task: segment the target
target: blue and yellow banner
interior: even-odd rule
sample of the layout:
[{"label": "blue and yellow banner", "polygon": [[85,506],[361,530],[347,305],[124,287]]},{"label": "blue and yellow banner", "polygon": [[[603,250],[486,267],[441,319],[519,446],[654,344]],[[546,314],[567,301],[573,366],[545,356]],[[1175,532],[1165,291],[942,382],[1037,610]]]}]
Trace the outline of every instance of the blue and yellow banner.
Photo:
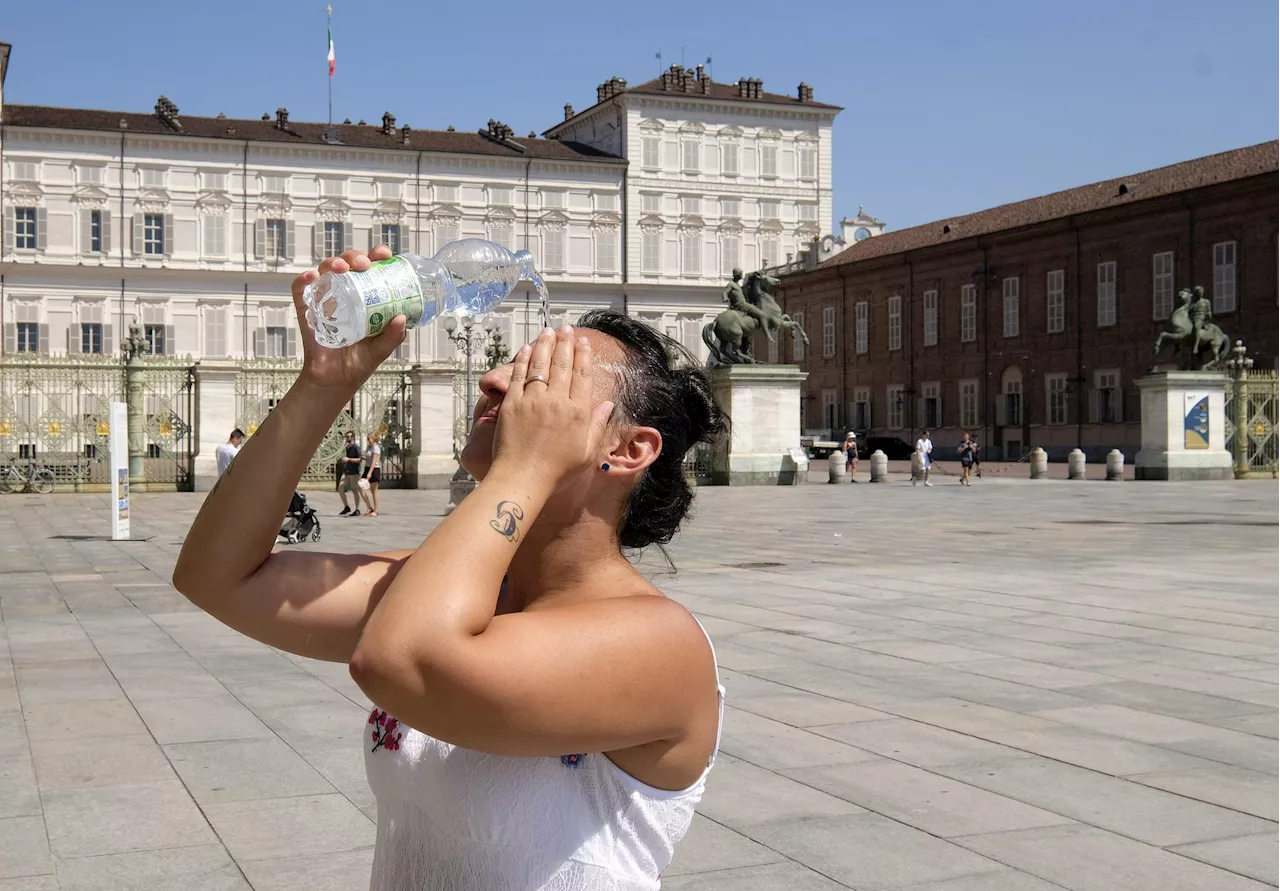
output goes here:
[{"label": "blue and yellow banner", "polygon": [[1184,447],[1189,450],[1204,450],[1209,448],[1209,397],[1186,396],[1186,401],[1189,405],[1184,418]]}]

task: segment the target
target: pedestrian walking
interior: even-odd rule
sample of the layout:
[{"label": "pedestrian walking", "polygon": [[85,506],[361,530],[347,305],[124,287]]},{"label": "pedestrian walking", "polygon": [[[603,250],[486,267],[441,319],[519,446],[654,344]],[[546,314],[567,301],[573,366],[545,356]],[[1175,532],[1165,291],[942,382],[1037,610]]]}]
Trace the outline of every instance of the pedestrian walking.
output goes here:
[{"label": "pedestrian walking", "polygon": [[[933,486],[929,479],[931,464],[932,444],[928,430],[923,430],[920,438],[916,444],[916,451],[920,459],[920,465],[922,470],[923,484],[928,487]],[[913,473],[912,481],[914,486],[917,481]]]},{"label": "pedestrian walking", "polygon": [[367,445],[364,458],[365,462],[360,489],[361,494],[367,503],[369,517],[379,517],[378,504],[378,490],[381,477],[381,451],[378,434],[370,433],[367,437]]},{"label": "pedestrian walking", "polygon": [[856,432],[850,431],[841,447],[841,451],[844,452],[846,469],[849,473],[851,482],[857,483],[856,475],[858,459],[857,451]]},{"label": "pedestrian walking", "polygon": [[[355,517],[360,516],[360,489],[362,454],[356,439],[355,431],[347,431],[345,436],[343,477],[339,484],[338,491],[343,504],[343,508],[339,515]],[[354,495],[355,506],[353,510],[348,503],[347,495],[348,491]]]},{"label": "pedestrian walking", "polygon": [[236,456],[245,438],[245,432],[239,428],[235,428],[231,433],[228,442],[219,445],[215,451],[217,475],[221,477]]},{"label": "pedestrian walking", "polygon": [[975,456],[977,449],[976,442],[972,440],[968,432],[964,432],[961,444],[957,448],[962,468],[960,484],[967,486],[971,485],[971,474],[975,461]]}]

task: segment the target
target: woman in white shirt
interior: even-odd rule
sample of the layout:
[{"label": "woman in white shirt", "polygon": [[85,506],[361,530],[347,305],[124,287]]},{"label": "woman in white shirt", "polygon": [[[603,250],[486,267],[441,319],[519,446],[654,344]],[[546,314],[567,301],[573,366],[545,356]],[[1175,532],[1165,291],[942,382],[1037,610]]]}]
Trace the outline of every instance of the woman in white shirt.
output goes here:
[{"label": "woman in white shirt", "polygon": [[[622,550],[670,541],[693,499],[681,463],[690,446],[724,434],[727,425],[697,365],[670,366],[674,343],[630,316],[595,310],[573,329],[545,330],[510,363],[485,373],[462,463],[480,483],[415,549],[361,555],[272,550],[278,517],[329,426],[369,375],[404,340],[404,319],[398,316],[382,334],[339,351],[320,348],[303,324],[304,370],[208,497],[186,539],[173,576],[177,590],[222,622],[272,646],[312,658],[349,663],[352,676],[375,705],[365,727],[365,758],[379,813],[372,882],[373,891],[653,891],[690,822],[718,747],[723,701],[710,640],[687,609],[663,596],[625,557]],[[362,270],[391,252],[382,246],[368,256],[354,251],[322,263],[318,273]],[[312,270],[294,280],[293,300],[303,318],[302,289],[319,275]]]}]

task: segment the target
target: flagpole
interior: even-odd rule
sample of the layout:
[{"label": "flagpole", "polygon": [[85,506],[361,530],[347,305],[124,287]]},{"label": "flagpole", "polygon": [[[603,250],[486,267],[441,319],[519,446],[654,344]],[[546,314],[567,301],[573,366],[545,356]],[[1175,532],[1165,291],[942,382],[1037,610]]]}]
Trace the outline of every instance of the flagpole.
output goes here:
[{"label": "flagpole", "polygon": [[[327,136],[332,133],[332,92],[333,76],[331,70],[327,75],[328,89],[328,117],[326,133]],[[327,4],[327,29],[330,36],[330,43],[332,46],[331,29],[332,6]]]}]

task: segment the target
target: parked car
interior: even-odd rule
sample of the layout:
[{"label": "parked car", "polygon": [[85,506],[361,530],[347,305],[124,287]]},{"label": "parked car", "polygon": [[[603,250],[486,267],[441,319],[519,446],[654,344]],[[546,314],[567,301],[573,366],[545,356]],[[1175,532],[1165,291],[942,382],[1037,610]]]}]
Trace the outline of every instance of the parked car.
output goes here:
[{"label": "parked car", "polygon": [[866,437],[860,436],[858,440],[859,455],[860,459],[869,458],[870,454],[878,450],[883,452],[889,460],[910,460],[914,447],[897,437],[876,436]]}]

